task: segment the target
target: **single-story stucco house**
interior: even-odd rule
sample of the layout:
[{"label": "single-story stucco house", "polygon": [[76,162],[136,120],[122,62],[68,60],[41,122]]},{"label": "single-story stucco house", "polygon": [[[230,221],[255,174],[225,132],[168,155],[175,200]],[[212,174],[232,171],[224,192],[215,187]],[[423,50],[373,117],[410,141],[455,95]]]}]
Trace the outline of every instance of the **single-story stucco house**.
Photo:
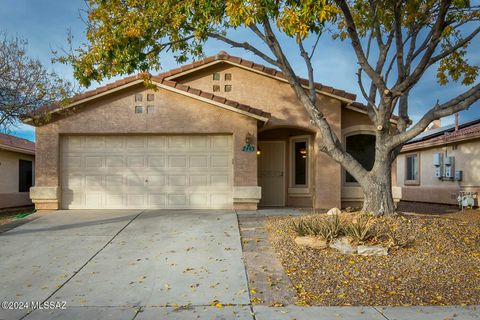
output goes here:
[{"label": "single-story stucco house", "polygon": [[[132,76],[74,97],[68,107],[49,107],[49,121],[36,127],[37,140],[36,185],[31,191],[31,197],[37,209],[51,210],[62,208],[229,208],[251,210],[261,206],[296,206],[324,208],[345,206],[362,201],[363,195],[355,180],[344,172],[340,165],[318,151],[317,143],[322,139],[282,73],[277,70],[237,57],[231,56],[223,51],[215,55],[150,78],[156,90],[144,86],[142,75]],[[355,94],[316,83],[318,107],[326,115],[337,135],[345,140],[347,146],[367,167],[372,164],[373,156],[365,156],[365,150],[371,150],[373,128],[363,105],[355,102]],[[25,123],[32,123],[31,119],[25,119]]]},{"label": "single-story stucco house", "polygon": [[[401,153],[397,159],[397,178],[398,186],[401,187],[402,200],[409,201],[424,202],[444,204],[457,204],[457,199],[461,191],[479,195],[480,191],[480,118],[463,123],[458,123],[432,129],[425,132],[408,142],[402,149]],[[478,207],[478,198],[473,200]]]},{"label": "single-story stucco house", "polygon": [[29,188],[33,185],[34,179],[35,143],[28,140],[6,134],[0,133],[0,209],[27,206],[32,205],[29,195]]}]

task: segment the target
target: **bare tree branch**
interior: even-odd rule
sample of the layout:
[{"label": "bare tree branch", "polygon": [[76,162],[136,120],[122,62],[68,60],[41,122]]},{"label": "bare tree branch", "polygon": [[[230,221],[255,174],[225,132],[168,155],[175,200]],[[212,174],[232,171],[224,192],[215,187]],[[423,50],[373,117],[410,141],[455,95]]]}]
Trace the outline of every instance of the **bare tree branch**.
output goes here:
[{"label": "bare tree branch", "polygon": [[253,53],[261,58],[267,62],[275,66],[279,66],[279,62],[273,59],[266,54],[262,52],[247,42],[238,42],[219,34],[211,32],[209,32],[208,35],[210,37],[219,40],[232,46],[233,47],[238,48],[242,48]]},{"label": "bare tree branch", "polygon": [[305,62],[307,69],[309,85],[309,94],[311,102],[315,105],[316,103],[316,96],[317,96],[315,88],[314,77],[314,72],[310,57],[304,48],[302,40],[298,42],[301,55]]},{"label": "bare tree branch", "polygon": [[472,87],[472,88],[452,99],[442,104],[437,104],[431,109],[409,130],[394,136],[391,139],[389,147],[393,148],[406,142],[413,138],[425,130],[425,129],[432,121],[455,113],[466,109],[475,102],[480,99],[480,83]]}]

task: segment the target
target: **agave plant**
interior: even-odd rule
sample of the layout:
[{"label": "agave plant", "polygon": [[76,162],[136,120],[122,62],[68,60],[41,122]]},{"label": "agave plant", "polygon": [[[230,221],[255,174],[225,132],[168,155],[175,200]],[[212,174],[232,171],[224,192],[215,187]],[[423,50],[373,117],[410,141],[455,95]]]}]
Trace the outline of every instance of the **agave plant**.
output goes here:
[{"label": "agave plant", "polygon": [[345,230],[347,236],[351,237],[354,241],[359,242],[364,242],[370,240],[374,235],[374,231],[372,227],[373,225],[371,216],[367,214],[362,214],[357,217],[356,221],[351,221],[347,226]]}]

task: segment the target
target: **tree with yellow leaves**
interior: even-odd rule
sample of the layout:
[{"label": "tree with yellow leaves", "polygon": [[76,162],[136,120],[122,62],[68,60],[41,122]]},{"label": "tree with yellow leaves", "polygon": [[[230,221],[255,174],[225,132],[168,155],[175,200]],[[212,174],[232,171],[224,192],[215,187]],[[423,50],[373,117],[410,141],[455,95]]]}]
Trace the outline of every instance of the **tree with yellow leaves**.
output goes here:
[{"label": "tree with yellow leaves", "polygon": [[[378,214],[391,213],[395,211],[391,189],[391,167],[404,143],[421,133],[432,121],[467,108],[480,98],[480,84],[475,84],[479,66],[471,65],[467,59],[468,44],[479,34],[479,8],[466,0],[270,0],[232,0],[212,1],[202,0],[162,1],[140,0],[88,0],[87,44],[61,59],[72,64],[76,78],[84,85],[115,75],[160,68],[160,53],[171,50],[179,63],[202,55],[205,42],[209,39],[216,39],[236,48],[242,48],[251,52],[282,71],[299,100],[322,135],[320,150],[342,165],[359,183],[365,193],[364,210]],[[317,106],[312,56],[317,46],[308,51],[304,45],[309,38],[314,42],[330,31],[336,39],[349,41],[358,61],[358,84],[367,103],[368,114],[376,130],[375,161],[372,170],[367,170],[349,153]],[[451,80],[460,81],[468,87],[463,93],[431,107],[415,125],[410,119],[409,93],[432,66],[437,68],[438,83],[443,84]],[[308,71],[309,85],[303,86],[285,53],[286,46],[298,46],[299,58],[304,60]],[[248,29],[264,44],[266,49],[254,46],[248,39],[235,39],[228,36],[228,31],[238,28]],[[397,126],[391,127],[391,120],[397,108],[398,112]],[[279,41],[279,34],[286,35],[293,42]]]}]

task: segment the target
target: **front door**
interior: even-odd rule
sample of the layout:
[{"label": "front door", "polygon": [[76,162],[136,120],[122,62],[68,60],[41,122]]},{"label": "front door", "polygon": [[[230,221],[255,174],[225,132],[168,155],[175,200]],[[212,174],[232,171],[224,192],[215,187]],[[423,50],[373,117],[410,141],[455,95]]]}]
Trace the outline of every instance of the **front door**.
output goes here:
[{"label": "front door", "polygon": [[258,175],[259,185],[262,189],[262,196],[259,205],[262,206],[285,206],[285,141],[259,141],[258,144],[260,152],[258,156]]}]

